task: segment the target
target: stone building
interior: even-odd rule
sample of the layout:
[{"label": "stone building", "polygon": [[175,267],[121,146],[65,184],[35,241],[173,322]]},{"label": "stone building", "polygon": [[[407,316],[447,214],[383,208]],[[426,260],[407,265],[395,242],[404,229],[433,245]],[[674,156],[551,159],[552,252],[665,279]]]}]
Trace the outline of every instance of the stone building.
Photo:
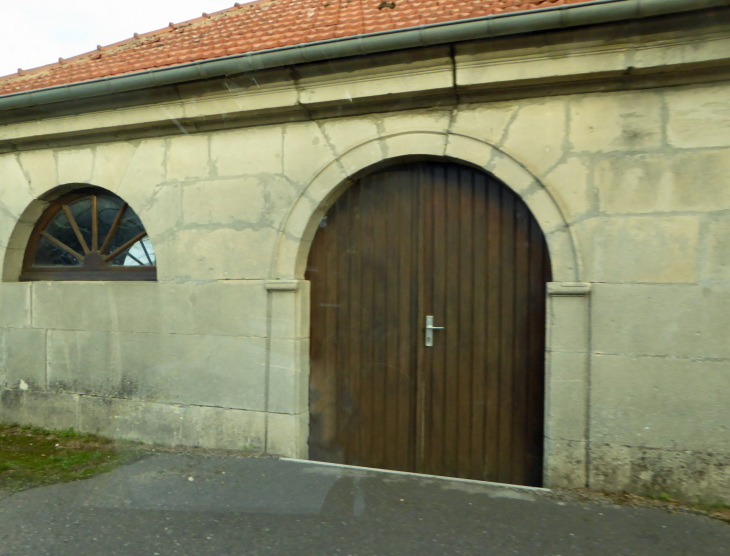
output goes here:
[{"label": "stone building", "polygon": [[60,429],[69,428],[148,442],[263,451],[275,454],[526,484],[667,493],[701,499],[730,498],[730,0],[328,0],[259,0],[0,79],[0,420]]}]

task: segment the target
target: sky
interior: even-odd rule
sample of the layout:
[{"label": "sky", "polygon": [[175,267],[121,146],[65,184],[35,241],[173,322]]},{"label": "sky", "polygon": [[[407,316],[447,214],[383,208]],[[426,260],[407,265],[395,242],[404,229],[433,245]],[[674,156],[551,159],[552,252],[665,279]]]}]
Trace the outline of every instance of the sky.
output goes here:
[{"label": "sky", "polygon": [[[59,57],[67,58],[93,50],[100,44],[104,46],[132,37],[135,32],[143,33],[163,28],[171,22],[177,23],[198,17],[204,12],[209,13],[232,7],[236,0],[0,0],[0,19],[3,23],[0,39],[0,77],[17,72],[18,68],[29,69],[58,61]],[[251,0],[238,0],[240,4]]]}]

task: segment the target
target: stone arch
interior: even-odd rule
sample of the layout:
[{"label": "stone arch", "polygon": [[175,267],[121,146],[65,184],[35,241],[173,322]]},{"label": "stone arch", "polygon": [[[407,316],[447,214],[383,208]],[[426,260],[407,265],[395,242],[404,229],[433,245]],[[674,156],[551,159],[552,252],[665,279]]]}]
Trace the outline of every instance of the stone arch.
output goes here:
[{"label": "stone arch", "polygon": [[579,255],[572,231],[558,202],[546,187],[520,163],[493,145],[478,139],[460,134],[422,131],[398,133],[366,141],[346,152],[320,171],[299,196],[283,224],[271,267],[274,279],[299,280],[303,278],[310,246],[320,221],[337,197],[361,175],[388,164],[415,158],[444,159],[482,169],[509,187],[525,201],[542,229],[547,241],[553,268],[553,280],[560,282],[578,282],[580,277]]}]

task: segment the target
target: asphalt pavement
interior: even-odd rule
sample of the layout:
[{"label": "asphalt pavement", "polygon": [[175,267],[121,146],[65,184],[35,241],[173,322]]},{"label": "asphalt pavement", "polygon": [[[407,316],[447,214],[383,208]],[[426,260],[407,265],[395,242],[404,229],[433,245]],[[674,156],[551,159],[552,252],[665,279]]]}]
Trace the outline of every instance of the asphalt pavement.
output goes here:
[{"label": "asphalt pavement", "polygon": [[730,525],[693,514],[671,514],[661,510],[567,501],[543,491],[323,465],[272,458],[249,458],[240,456],[161,453],[86,481],[31,489],[0,500],[0,556],[113,556],[232,555],[364,556],[368,555],[593,556],[679,556],[730,555]]}]

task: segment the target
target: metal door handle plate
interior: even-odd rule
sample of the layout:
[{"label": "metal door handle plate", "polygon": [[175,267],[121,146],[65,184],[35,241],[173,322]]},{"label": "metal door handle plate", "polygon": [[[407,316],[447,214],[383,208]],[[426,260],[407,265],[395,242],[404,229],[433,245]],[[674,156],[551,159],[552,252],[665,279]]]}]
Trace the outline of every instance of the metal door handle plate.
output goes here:
[{"label": "metal door handle plate", "polygon": [[433,325],[434,321],[434,316],[426,316],[425,337],[425,343],[426,347],[433,347],[433,330],[444,330],[446,327],[437,327]]}]

